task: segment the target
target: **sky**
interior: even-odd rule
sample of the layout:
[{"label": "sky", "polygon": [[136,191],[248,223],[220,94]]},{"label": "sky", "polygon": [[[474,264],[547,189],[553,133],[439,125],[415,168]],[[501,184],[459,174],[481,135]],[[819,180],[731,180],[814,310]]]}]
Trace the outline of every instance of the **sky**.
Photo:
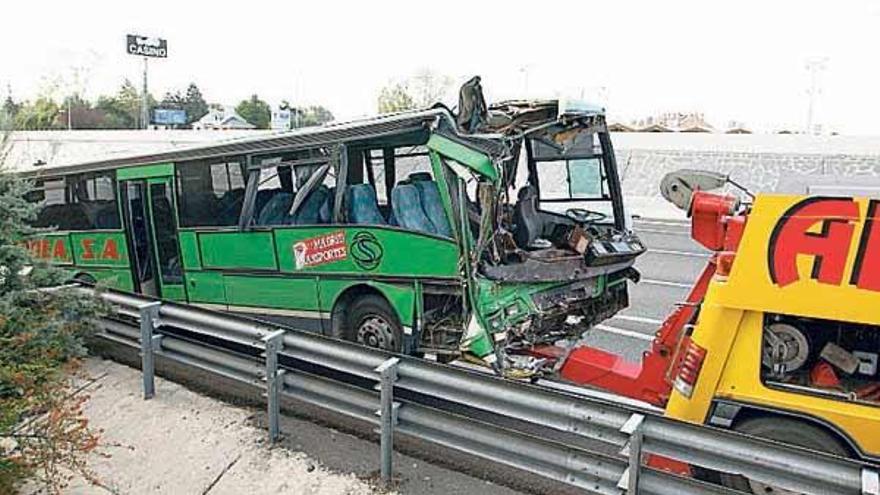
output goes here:
[{"label": "sky", "polygon": [[795,1],[781,0],[696,1],[647,0],[527,2],[501,1],[284,1],[213,2],[152,0],[144,2],[10,0],[0,3],[0,96],[10,86],[15,99],[31,98],[54,87],[84,87],[86,98],[114,92],[125,77],[141,85],[142,59],[125,53],[125,35],[129,33],[168,39],[168,58],[149,61],[149,89],[156,97],[196,82],[208,101],[232,105],[254,93],[275,106],[283,99],[302,104],[323,104],[342,120],[376,113],[376,97],[381,87],[425,69],[450,76],[456,82],[445,103],[455,104],[455,88],[473,75],[480,75],[489,101],[523,96],[584,98],[605,104],[612,120],[626,121],[663,112],[701,112],[719,129],[736,120],[755,130],[801,129],[806,125],[811,77],[807,62],[821,60],[825,69],[817,71],[814,123],[843,134],[880,134],[880,0]]}]

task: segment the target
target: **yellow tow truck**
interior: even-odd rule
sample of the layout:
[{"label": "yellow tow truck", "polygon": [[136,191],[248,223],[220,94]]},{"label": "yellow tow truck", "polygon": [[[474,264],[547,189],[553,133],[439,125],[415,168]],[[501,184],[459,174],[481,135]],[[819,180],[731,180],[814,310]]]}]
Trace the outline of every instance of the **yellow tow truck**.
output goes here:
[{"label": "yellow tow truck", "polygon": [[[693,238],[713,253],[686,300],[666,318],[641,362],[634,363],[600,349],[582,345],[566,354],[558,370],[563,379],[639,399],[663,408],[667,417],[725,428],[786,443],[880,464],[880,224],[880,200],[861,197],[760,194],[742,201],[735,196],[710,191],[732,182],[726,176],[686,169],[666,175],[660,187],[664,197],[689,213]],[[786,493],[733,474],[719,473],[723,485],[754,493]]]}]

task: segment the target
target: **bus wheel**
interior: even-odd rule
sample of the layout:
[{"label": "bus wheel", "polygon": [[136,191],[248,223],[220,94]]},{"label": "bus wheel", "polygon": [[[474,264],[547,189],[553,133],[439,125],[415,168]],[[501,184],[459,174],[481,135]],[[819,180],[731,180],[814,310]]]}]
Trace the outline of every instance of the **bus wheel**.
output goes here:
[{"label": "bus wheel", "polygon": [[[777,417],[759,417],[745,420],[734,428],[736,431],[750,435],[790,444],[845,457],[850,457],[849,450],[832,435],[825,430],[814,425],[801,421]],[[795,493],[737,475],[720,473],[721,482],[724,486],[753,494],[779,494],[786,495]]]},{"label": "bus wheel", "polygon": [[402,328],[393,310],[383,297],[375,295],[366,295],[355,300],[350,309],[347,328],[345,333],[347,340],[354,341],[366,346],[399,353],[402,348]]},{"label": "bus wheel", "polygon": [[85,273],[79,273],[73,277],[70,281],[76,283],[81,283],[85,285],[92,286],[96,285],[97,283],[96,279],[92,275]]}]

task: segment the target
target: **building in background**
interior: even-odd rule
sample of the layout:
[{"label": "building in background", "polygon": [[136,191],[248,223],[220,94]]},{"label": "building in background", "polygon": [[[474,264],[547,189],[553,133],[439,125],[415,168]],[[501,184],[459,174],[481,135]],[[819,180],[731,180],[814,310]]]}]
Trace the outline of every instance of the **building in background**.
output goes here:
[{"label": "building in background", "polygon": [[288,108],[278,108],[272,111],[271,116],[270,128],[274,131],[285,131],[291,129],[291,117],[292,111]]},{"label": "building in background", "polygon": [[252,130],[257,128],[248,122],[231,108],[224,108],[222,109],[211,109],[205,116],[193,123],[193,130]]}]

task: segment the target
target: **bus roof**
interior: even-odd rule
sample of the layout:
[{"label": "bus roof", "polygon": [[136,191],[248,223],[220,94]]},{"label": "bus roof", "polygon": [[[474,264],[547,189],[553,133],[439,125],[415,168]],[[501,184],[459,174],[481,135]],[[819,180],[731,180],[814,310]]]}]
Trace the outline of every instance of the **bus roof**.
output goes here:
[{"label": "bus roof", "polygon": [[[231,155],[261,154],[293,149],[372,139],[422,130],[439,121],[445,121],[443,126],[447,131],[455,125],[450,113],[444,108],[405,112],[317,127],[312,127],[257,136],[233,139],[147,154],[128,155],[87,162],[57,165],[39,165],[32,163],[12,163],[9,171],[31,177],[40,176],[53,176],[113,169],[150,164],[214,158]],[[471,136],[466,136],[468,142],[480,141]],[[491,148],[490,143],[483,143]]]}]

